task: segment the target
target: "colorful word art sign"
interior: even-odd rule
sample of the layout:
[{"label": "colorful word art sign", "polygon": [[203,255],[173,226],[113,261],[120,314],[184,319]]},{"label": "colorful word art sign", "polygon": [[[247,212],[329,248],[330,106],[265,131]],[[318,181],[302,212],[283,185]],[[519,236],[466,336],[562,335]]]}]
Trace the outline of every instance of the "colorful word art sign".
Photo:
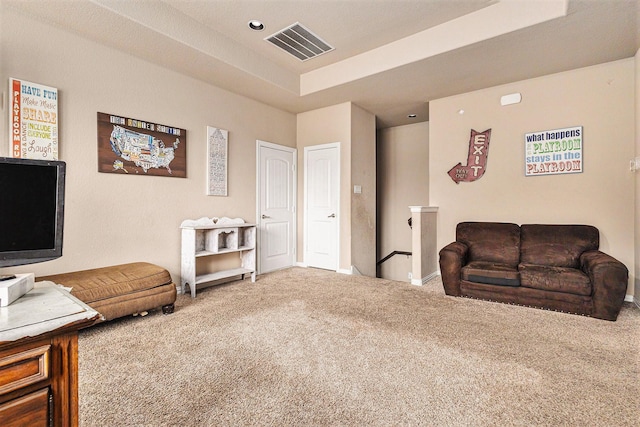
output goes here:
[{"label": "colorful word art sign", "polygon": [[491,130],[491,128],[483,132],[478,132],[472,129],[469,142],[467,164],[463,166],[460,162],[448,171],[448,175],[453,179],[456,184],[463,182],[472,182],[482,177],[486,170]]},{"label": "colorful word art sign", "polygon": [[98,113],[98,172],[182,177],[186,177],[186,130],[156,123],[102,113]]},{"label": "colorful word art sign", "polygon": [[529,133],[525,134],[525,175],[528,176],[558,174],[575,173],[582,172],[583,168],[582,141],[583,130],[581,126],[568,128]]},{"label": "colorful word art sign", "polygon": [[11,78],[10,83],[10,98],[11,105],[10,112],[10,148],[12,157],[45,160],[58,160],[58,92],[56,88]]}]

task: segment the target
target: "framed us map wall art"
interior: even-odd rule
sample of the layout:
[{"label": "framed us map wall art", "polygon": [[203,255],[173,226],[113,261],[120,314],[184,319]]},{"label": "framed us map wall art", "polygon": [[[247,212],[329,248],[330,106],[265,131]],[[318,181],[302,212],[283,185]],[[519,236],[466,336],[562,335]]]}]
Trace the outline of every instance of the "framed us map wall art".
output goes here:
[{"label": "framed us map wall art", "polygon": [[207,195],[218,196],[227,196],[227,178],[228,156],[228,131],[223,129],[207,126]]}]

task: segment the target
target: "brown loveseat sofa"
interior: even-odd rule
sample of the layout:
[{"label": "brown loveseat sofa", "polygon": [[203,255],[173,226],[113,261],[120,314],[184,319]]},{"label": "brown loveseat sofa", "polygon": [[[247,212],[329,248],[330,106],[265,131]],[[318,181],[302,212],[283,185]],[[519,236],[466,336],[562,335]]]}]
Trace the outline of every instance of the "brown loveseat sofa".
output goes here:
[{"label": "brown loveseat sofa", "polygon": [[596,227],[585,225],[549,225],[529,224],[520,226],[509,223],[475,222],[458,223],[456,230],[456,240],[440,250],[440,267],[446,295],[469,297],[548,309],[584,315],[607,320],[616,320],[624,300],[628,279],[628,271],[624,264],[599,250],[599,232]]}]

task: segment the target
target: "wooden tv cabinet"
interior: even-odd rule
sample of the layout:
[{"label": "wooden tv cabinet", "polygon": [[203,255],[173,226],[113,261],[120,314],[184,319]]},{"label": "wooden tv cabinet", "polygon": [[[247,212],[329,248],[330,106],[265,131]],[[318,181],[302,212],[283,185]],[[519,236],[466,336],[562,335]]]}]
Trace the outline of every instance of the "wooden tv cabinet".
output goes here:
[{"label": "wooden tv cabinet", "polygon": [[0,307],[0,425],[5,427],[16,426],[78,426],[78,330],[92,324],[100,318],[100,314],[51,282],[37,282],[33,289],[7,307]]}]

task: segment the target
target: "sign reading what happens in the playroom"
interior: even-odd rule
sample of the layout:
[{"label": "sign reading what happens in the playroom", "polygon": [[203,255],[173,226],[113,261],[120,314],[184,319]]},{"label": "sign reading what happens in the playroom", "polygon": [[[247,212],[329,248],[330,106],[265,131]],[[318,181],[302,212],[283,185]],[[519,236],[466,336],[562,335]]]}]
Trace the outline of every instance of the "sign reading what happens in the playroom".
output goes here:
[{"label": "sign reading what happens in the playroom", "polygon": [[579,173],[583,171],[583,155],[582,151],[583,143],[583,130],[582,126],[536,132],[529,133],[525,134],[525,176],[548,175],[556,174]]}]

